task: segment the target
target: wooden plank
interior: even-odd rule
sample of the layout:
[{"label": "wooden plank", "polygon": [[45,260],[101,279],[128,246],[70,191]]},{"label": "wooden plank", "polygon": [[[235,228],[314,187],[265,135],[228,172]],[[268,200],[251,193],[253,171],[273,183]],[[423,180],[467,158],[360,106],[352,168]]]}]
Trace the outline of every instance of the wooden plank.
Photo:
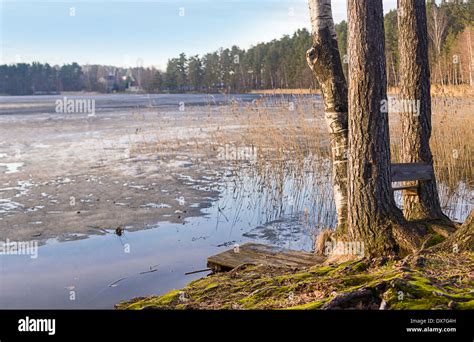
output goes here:
[{"label": "wooden plank", "polygon": [[208,258],[207,262],[207,266],[217,272],[222,271],[227,271],[244,264],[260,265],[260,264],[272,266],[285,267],[293,267],[300,268],[313,266],[321,263],[326,259],[322,256],[319,256],[312,253],[285,249],[280,247],[254,243],[246,243],[238,247],[238,252],[233,248]]},{"label": "wooden plank", "polygon": [[411,196],[418,196],[418,186],[400,186],[398,187],[393,187],[393,191],[403,191],[404,193],[404,195]]},{"label": "wooden plank", "polygon": [[418,189],[418,186],[400,186],[396,187],[393,187],[394,192],[395,191],[406,190],[414,190]]},{"label": "wooden plank", "polygon": [[431,166],[427,164],[421,163],[407,163],[403,164],[391,164],[391,170],[392,182],[412,181],[421,180],[431,180],[433,176],[433,170]]}]

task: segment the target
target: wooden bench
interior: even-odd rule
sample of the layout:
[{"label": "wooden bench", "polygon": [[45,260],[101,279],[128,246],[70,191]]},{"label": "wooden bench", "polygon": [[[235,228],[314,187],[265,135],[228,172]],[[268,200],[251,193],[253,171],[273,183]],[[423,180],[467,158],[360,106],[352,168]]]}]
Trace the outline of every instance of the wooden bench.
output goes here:
[{"label": "wooden bench", "polygon": [[434,173],[432,166],[424,163],[407,163],[399,164],[401,163],[391,164],[391,172],[392,182],[407,182],[418,181],[418,185],[409,185],[405,186],[393,187],[393,191],[404,191],[404,194],[410,196],[417,196],[418,194],[419,186],[421,181],[429,181],[433,179]]}]

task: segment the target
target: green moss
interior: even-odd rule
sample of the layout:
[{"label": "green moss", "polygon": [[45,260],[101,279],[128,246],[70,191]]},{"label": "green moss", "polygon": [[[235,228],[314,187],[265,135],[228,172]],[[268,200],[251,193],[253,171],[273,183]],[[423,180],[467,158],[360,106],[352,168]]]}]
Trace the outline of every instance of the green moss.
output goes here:
[{"label": "green moss", "polygon": [[368,286],[375,286],[377,282],[383,281],[384,282],[389,283],[389,282],[394,280],[395,279],[402,277],[402,275],[400,272],[396,271],[391,271],[393,272],[389,272],[383,273],[377,276],[376,280],[368,283]]},{"label": "green moss", "polygon": [[456,307],[465,306],[469,306],[468,302],[474,298],[470,289],[462,291],[452,292],[447,289],[440,286],[435,286],[428,278],[418,275],[414,275],[411,279],[407,280],[398,279],[394,283],[394,289],[386,295],[385,299],[389,304],[392,309],[402,309],[417,310],[439,308],[447,309],[450,302],[456,301]]},{"label": "green moss", "polygon": [[209,291],[218,287],[219,287],[219,284],[217,283],[212,283],[210,284],[205,287],[205,291]]},{"label": "green moss", "polygon": [[474,310],[474,300],[471,300],[467,302],[461,302],[457,303],[456,308],[456,309],[469,310]]},{"label": "green moss", "polygon": [[306,279],[311,278],[315,275],[309,272],[303,272],[305,273],[300,273],[287,275],[281,276],[274,278],[275,281],[280,284],[284,284],[293,282],[302,281]]},{"label": "green moss", "polygon": [[409,286],[407,290],[410,293],[416,296],[417,297],[431,297],[435,291],[439,291],[439,289],[433,286],[428,279],[420,277],[421,276],[415,276],[412,280],[408,281]]},{"label": "green moss", "polygon": [[358,262],[351,266],[353,272],[362,272],[368,269],[368,265],[366,261],[362,260]]},{"label": "green moss", "polygon": [[474,296],[471,291],[464,292],[460,291],[456,291],[455,293],[449,293],[445,288],[441,288],[433,285],[429,279],[419,276],[415,276],[413,281],[409,281],[410,284],[415,286],[417,291],[418,296],[448,296],[453,299],[465,300],[466,298],[470,298],[474,299]]},{"label": "green moss", "polygon": [[466,293],[466,289],[464,288],[460,288],[453,286],[444,286],[444,289],[450,293],[457,294],[464,294]]},{"label": "green moss", "polygon": [[425,248],[428,248],[438,244],[444,241],[445,239],[446,238],[439,234],[433,234],[426,244]]},{"label": "green moss", "polygon": [[345,277],[343,277],[340,279],[343,284],[347,286],[356,286],[365,284],[374,279],[374,277],[369,275],[363,275],[365,274],[361,275],[353,275]]},{"label": "green moss", "polygon": [[269,304],[269,301],[273,302],[285,300],[289,298],[289,294],[293,291],[293,286],[267,286],[269,287],[264,287],[254,292],[248,296],[239,300],[238,304],[245,308],[249,309],[253,309],[257,308],[263,304]]},{"label": "green moss", "polygon": [[320,308],[329,300],[325,299],[324,300],[320,300],[304,304],[296,306],[290,307],[289,306],[288,310],[315,310]]},{"label": "green moss", "polygon": [[335,268],[331,266],[317,266],[310,268],[309,272],[315,275],[321,276],[325,275],[331,271],[333,271]]},{"label": "green moss", "polygon": [[178,300],[181,291],[177,290],[173,290],[162,296],[153,297],[133,302],[128,305],[125,302],[123,307],[120,307],[120,309],[134,310],[138,310],[146,308],[146,307],[165,308],[169,305]]},{"label": "green moss", "polygon": [[191,282],[186,286],[190,288],[195,287],[205,287],[209,285],[209,284],[213,284],[216,283],[216,279],[212,277],[203,277],[205,278],[198,279]]},{"label": "green moss", "polygon": [[433,309],[434,306],[438,306],[440,304],[444,305],[447,310],[447,303],[443,302],[438,302],[428,298],[421,298],[423,299],[404,300],[393,303],[390,307],[391,309],[400,310],[428,310]]},{"label": "green moss", "polygon": [[332,275],[341,273],[344,271],[350,271],[351,269],[351,267],[354,262],[350,261],[352,262],[346,262],[342,263],[329,272],[328,271],[328,275]]}]

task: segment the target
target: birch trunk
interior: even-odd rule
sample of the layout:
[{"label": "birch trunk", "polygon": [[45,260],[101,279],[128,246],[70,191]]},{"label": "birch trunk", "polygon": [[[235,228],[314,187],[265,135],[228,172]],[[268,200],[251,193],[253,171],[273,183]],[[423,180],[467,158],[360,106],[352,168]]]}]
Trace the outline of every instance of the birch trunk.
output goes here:
[{"label": "birch trunk", "polygon": [[[401,107],[402,143],[401,160],[405,163],[412,163],[421,162],[433,166],[433,159],[429,143],[432,129],[431,118],[430,73],[428,62],[428,41],[426,7],[425,0],[398,0],[399,53],[400,57],[400,103]],[[432,219],[448,219],[442,212],[436,185],[436,180],[433,175],[432,181],[423,181],[419,183],[418,196],[403,195],[403,209],[405,217],[409,220]]]},{"label": "birch trunk", "polygon": [[307,53],[307,61],[315,77],[320,85],[325,105],[325,117],[330,137],[332,153],[333,175],[333,189],[338,219],[336,233],[343,234],[347,232],[347,145],[348,123],[347,114],[348,110],[347,97],[347,84],[344,75],[337,41],[337,37],[333,20],[330,0],[310,0],[309,4],[312,28],[313,46]]}]

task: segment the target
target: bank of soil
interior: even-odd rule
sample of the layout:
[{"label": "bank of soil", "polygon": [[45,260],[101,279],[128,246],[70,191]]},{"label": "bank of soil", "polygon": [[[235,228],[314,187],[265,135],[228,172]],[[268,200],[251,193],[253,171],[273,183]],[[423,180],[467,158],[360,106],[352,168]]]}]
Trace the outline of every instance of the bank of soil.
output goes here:
[{"label": "bank of soil", "polygon": [[435,309],[474,309],[474,253],[437,253],[423,256],[411,256],[404,259],[387,262],[383,260],[358,260],[335,265],[316,266],[304,269],[276,268],[275,267],[242,265],[227,273],[219,273],[194,281],[181,290],[174,290],[164,295],[138,298],[115,305],[119,309],[299,309],[303,310],[320,309],[408,309],[412,310]]}]

